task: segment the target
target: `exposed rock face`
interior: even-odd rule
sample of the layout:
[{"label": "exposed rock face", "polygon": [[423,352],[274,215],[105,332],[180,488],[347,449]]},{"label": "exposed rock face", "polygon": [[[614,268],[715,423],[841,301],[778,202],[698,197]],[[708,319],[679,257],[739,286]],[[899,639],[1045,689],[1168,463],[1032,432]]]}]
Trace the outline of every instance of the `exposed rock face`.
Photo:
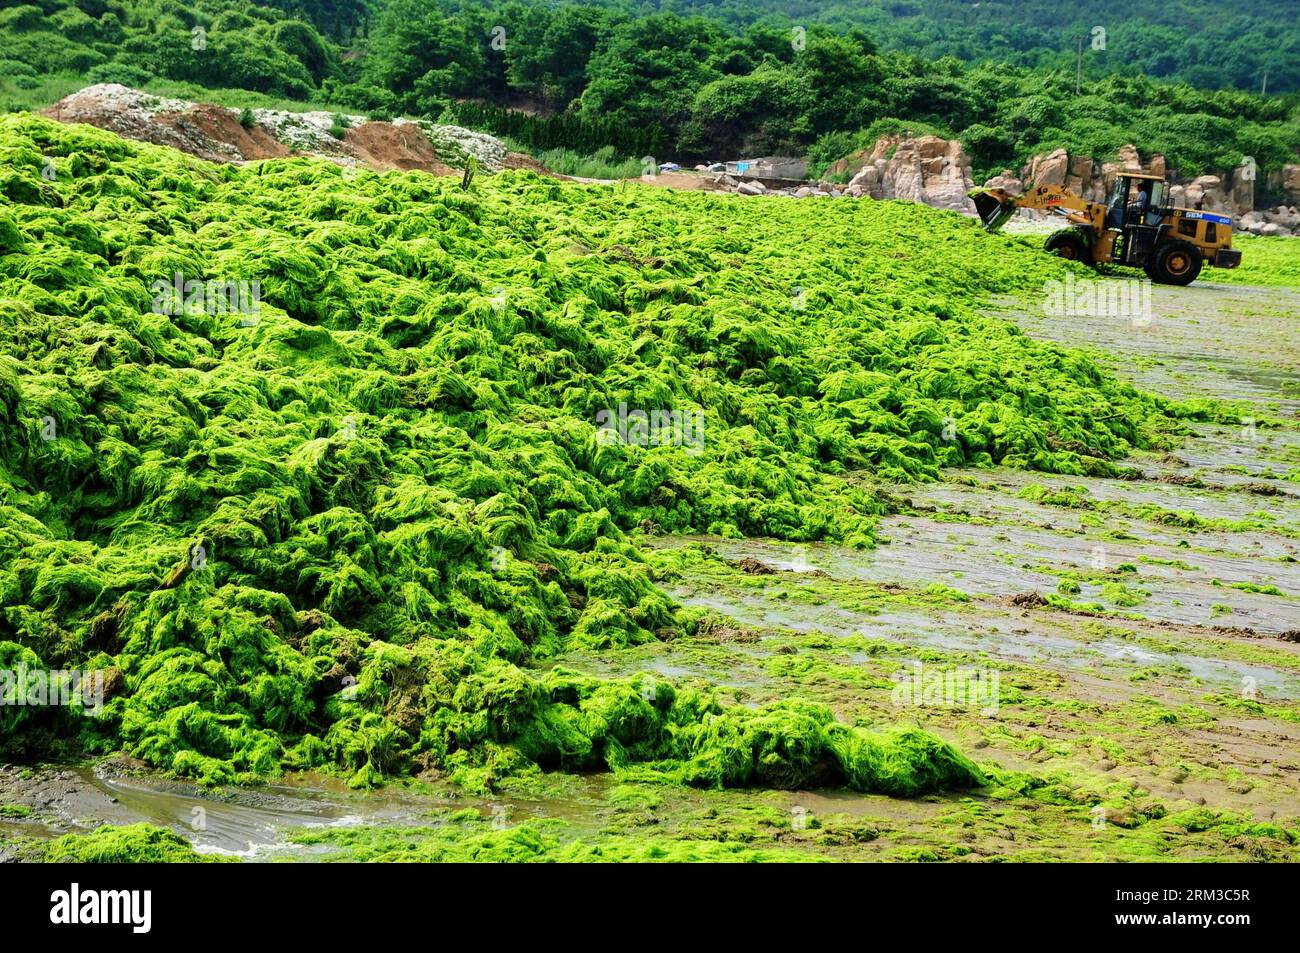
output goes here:
[{"label": "exposed rock face", "polygon": [[966,196],[973,187],[971,164],[960,143],[933,136],[916,137],[893,135],[879,138],[870,152],[860,151],[839,161],[827,170],[832,174],[854,173],[847,186],[837,186],[825,181],[794,186],[764,188],[762,181],[750,180],[739,182],[723,174],[714,180],[716,186],[744,195],[776,195],[797,198],[844,198],[898,199],[974,215],[974,205]]},{"label": "exposed rock face", "polygon": [[[1020,171],[1020,181],[1024,188],[1046,184],[1064,185],[1092,201],[1105,202],[1117,176],[1124,171],[1139,170],[1166,177],[1168,171],[1165,157],[1159,154],[1151,155],[1145,163],[1136,148],[1131,144],[1120,147],[1113,160],[1100,163],[1089,157],[1071,156],[1063,149],[1034,156]],[[1254,180],[1236,168],[1171,185],[1169,196],[1172,205],[1222,213],[1240,219],[1254,208],[1255,195]],[[1300,202],[1300,165],[1290,165],[1270,176],[1270,188],[1284,190],[1290,202]],[[989,187],[1001,187],[1017,193],[1009,184],[1018,182],[1010,169],[984,183]]]},{"label": "exposed rock face", "polygon": [[999,174],[987,180],[984,184],[984,188],[1001,188],[1013,195],[1021,194],[1024,190],[1025,186],[1023,181],[1015,176],[1012,170],[1006,169]]},{"label": "exposed rock face", "polygon": [[1249,212],[1236,221],[1235,228],[1251,234],[1267,236],[1278,235],[1300,235],[1300,208],[1280,206],[1269,210]]},{"label": "exposed rock face", "polygon": [[1212,211],[1223,211],[1225,207],[1225,199],[1222,189],[1222,180],[1219,176],[1211,175],[1205,175],[1196,178],[1184,188],[1185,201],[1192,207]]},{"label": "exposed rock face", "polygon": [[946,140],[933,136],[926,136],[900,143],[883,171],[881,182],[885,197],[902,199],[932,206],[960,211],[973,211],[974,205],[966,196],[973,187],[969,160],[959,142]]},{"label": "exposed rock face", "polygon": [[848,188],[850,193],[859,196],[882,197],[880,181],[880,169],[874,165],[861,169],[850,181]]},{"label": "exposed rock face", "polygon": [[1290,202],[1295,203],[1300,203],[1300,164],[1289,164],[1282,167],[1281,188]]},{"label": "exposed rock face", "polygon": [[900,199],[971,214],[975,208],[966,195],[973,187],[970,161],[960,143],[933,136],[914,138],[887,136],[879,139],[863,166],[844,191],[847,196],[881,199]]},{"label": "exposed rock face", "polygon": [[1059,149],[1050,153],[1035,156],[1022,171],[1022,178],[1033,187],[1044,185],[1065,185],[1069,169],[1069,158],[1065,149]]},{"label": "exposed rock face", "polygon": [[1141,156],[1135,146],[1131,144],[1126,144],[1117,151],[1116,156],[1119,161],[1120,165],[1126,168],[1142,168]]},{"label": "exposed rock face", "polygon": [[[1114,160],[1099,164],[1092,158],[1068,155],[1063,148],[1035,156],[1021,169],[1019,178],[1009,168],[984,182],[986,188],[1002,188],[1012,194],[1019,194],[1031,187],[1044,184],[1064,185],[1092,201],[1105,202],[1116,178],[1124,170],[1140,170],[1164,177],[1167,173],[1166,158],[1156,153],[1144,165],[1135,147],[1127,145],[1118,150]],[[1168,203],[1176,207],[1194,208],[1232,216],[1238,230],[1256,234],[1300,234],[1300,216],[1294,209],[1283,206],[1266,211],[1254,212],[1254,180],[1235,169],[1216,175],[1203,175],[1190,181],[1171,185]],[[1284,190],[1292,203],[1300,203],[1300,167],[1292,164],[1270,175],[1269,188]],[[1022,210],[1021,215],[1038,217],[1040,213]]]}]

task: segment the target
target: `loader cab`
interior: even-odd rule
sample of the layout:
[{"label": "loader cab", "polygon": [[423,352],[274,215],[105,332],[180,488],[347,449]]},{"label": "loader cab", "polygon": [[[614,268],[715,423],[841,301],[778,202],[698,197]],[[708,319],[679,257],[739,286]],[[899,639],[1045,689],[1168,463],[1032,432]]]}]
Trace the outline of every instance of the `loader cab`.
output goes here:
[{"label": "loader cab", "polygon": [[1119,174],[1114,184],[1107,202],[1107,228],[1121,229],[1129,225],[1158,225],[1162,217],[1160,210],[1164,207],[1167,197],[1166,182],[1161,178],[1145,174]]},{"label": "loader cab", "polygon": [[1119,232],[1114,241],[1114,260],[1127,266],[1142,267],[1150,255],[1158,240],[1165,215],[1162,210],[1167,199],[1166,184],[1163,178],[1145,173],[1121,173],[1114,183],[1107,203],[1106,222],[1107,229]]}]

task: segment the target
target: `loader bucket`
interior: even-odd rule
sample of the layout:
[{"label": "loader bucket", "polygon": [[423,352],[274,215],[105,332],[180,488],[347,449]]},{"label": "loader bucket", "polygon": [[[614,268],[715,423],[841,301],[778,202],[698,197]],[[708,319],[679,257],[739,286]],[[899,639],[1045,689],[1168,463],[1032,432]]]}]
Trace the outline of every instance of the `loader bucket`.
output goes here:
[{"label": "loader bucket", "polygon": [[1002,200],[989,191],[971,193],[970,197],[974,203],[978,214],[985,230],[992,232],[998,231],[1015,210],[1014,202]]}]

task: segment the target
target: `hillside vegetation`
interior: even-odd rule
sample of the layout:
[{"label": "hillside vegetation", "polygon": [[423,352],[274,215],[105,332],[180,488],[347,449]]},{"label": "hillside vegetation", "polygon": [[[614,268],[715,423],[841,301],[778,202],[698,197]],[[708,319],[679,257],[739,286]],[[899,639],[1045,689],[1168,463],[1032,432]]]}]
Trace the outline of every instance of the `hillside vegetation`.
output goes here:
[{"label": "hillside vegetation", "polygon": [[[377,115],[404,113],[479,122],[536,150],[567,148],[588,154],[609,146],[622,156],[695,159],[734,157],[743,153],[808,152],[819,162],[839,157],[877,131],[928,129],[963,140],[981,176],[1058,146],[1101,157],[1130,141],[1145,153],[1163,152],[1175,172],[1188,176],[1237,165],[1249,155],[1265,173],[1295,160],[1300,131],[1295,95],[1265,97],[1236,90],[1211,91],[1102,68],[1113,47],[1089,53],[1082,95],[1075,95],[1074,69],[1030,55],[1005,57],[995,42],[985,57],[925,59],[900,41],[907,4],[889,8],[903,19],[857,25],[845,8],[809,4],[818,15],[797,38],[789,22],[764,19],[736,27],[718,19],[563,3],[456,4],[445,0],[385,0],[372,11],[306,2],[283,9],[236,0],[85,0],[16,5],[0,7],[0,107],[41,106],[85,82],[186,83],[324,103]],[[1015,23],[1042,15],[1037,7],[1013,4],[1003,21],[1008,36],[1039,44],[1044,33],[1012,30]],[[507,108],[524,101],[542,112],[537,118],[459,103],[468,98]],[[1119,51],[1134,30],[1146,38],[1140,18],[1114,26]],[[1285,61],[1295,27],[1277,20],[1282,39],[1269,42]],[[1264,7],[1249,3],[1237,12],[1258,32]],[[1273,91],[1295,86],[1284,61],[1271,81]]]},{"label": "hillside vegetation", "polygon": [[[1185,82],[1208,90],[1229,87],[1259,91],[1267,76],[1267,88],[1279,93],[1300,91],[1300,35],[1292,8],[1278,0],[1246,0],[1226,6],[1213,0],[1077,0],[1066,5],[1054,0],[711,0],[643,0],[635,6],[716,17],[736,26],[780,19],[796,24],[826,24],[841,30],[861,28],[884,49],[903,51],[931,59],[953,56],[967,62],[995,61],[1020,66],[1074,69],[1077,39],[1084,37],[1089,75],[1112,72]],[[1105,30],[1105,49],[1092,48],[1093,29],[1100,26]],[[621,0],[612,0],[610,7],[623,7]]]}]

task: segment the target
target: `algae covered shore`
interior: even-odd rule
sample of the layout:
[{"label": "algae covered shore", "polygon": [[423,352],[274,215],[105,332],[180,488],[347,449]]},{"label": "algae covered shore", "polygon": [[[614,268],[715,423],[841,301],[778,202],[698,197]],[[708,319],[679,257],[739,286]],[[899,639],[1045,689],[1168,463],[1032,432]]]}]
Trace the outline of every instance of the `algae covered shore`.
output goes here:
[{"label": "algae covered shore", "polygon": [[[898,202],[799,202],[566,183],[516,171],[462,182],[418,173],[352,172],[304,158],[223,167],[90,129],[15,114],[0,122],[0,665],[25,675],[72,671],[101,691],[95,706],[6,705],[0,709],[0,759],[21,763],[122,757],[196,788],[264,784],[310,772],[355,792],[402,785],[453,803],[421,808],[437,825],[303,835],[363,859],[788,859],[762,832],[788,827],[786,791],[853,791],[895,819],[923,796],[956,806],[974,790],[1004,806],[1022,799],[1064,817],[1111,797],[1131,829],[1158,815],[1133,789],[1088,796],[1027,764],[984,756],[990,739],[890,707],[891,654],[866,643],[838,660],[784,622],[737,621],[738,607],[693,597],[708,579],[723,593],[781,573],[766,563],[719,562],[716,545],[749,540],[870,554],[951,468],[996,469],[1066,483],[1136,477],[1131,455],[1174,451],[1193,426],[1239,426],[1243,411],[1189,391],[1177,399],[1127,384],[1125,370],[1032,333],[989,307],[992,298],[1035,292],[1073,267],[954,215]],[[599,810],[621,821],[599,838],[544,817],[504,829],[483,819],[503,791],[569,799],[588,777],[604,778]],[[154,826],[117,826],[41,846],[50,857],[183,859],[191,849]],[[847,858],[886,824],[835,820],[791,835]],[[1295,842],[1285,822],[1261,832],[1237,814],[1183,819],[1220,839],[1265,838],[1274,854]],[[957,576],[909,587],[896,603],[947,613],[968,603]],[[746,693],[729,684],[759,637],[774,651]],[[667,800],[683,819],[659,844],[636,822]],[[831,593],[824,582],[805,598],[861,611],[861,593]],[[704,816],[718,835],[707,847],[681,848]],[[842,689],[853,684],[883,694],[884,704],[848,703]],[[935,846],[915,845],[890,859],[937,859]],[[1016,691],[1038,696],[1048,684],[1028,675]],[[1024,491],[1024,506],[1051,505],[1041,488]],[[674,652],[693,656],[678,673],[663,664]],[[468,815],[455,798],[486,799]]]}]

